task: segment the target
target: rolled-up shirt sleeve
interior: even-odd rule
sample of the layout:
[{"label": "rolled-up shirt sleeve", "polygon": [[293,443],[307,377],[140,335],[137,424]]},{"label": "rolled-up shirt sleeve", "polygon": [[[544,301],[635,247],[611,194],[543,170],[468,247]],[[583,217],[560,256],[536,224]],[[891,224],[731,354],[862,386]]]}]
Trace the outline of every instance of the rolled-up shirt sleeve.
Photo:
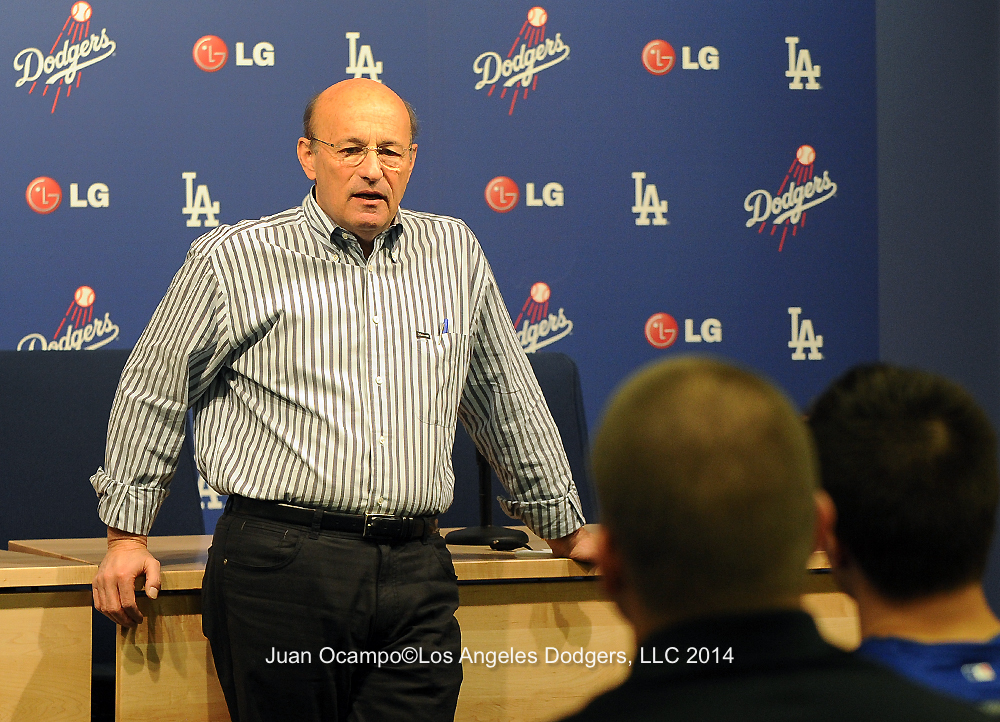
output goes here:
[{"label": "rolled-up shirt sleeve", "polygon": [[582,507],[560,436],[528,360],[521,348],[499,291],[485,258],[481,258],[478,270],[482,282],[471,363],[459,413],[472,438],[490,462],[512,499],[498,499],[506,513],[522,521],[543,539],[559,538],[570,534],[585,523]]},{"label": "rolled-up shirt sleeve", "polygon": [[185,431],[185,414],[192,403],[207,388],[230,350],[222,293],[210,259],[192,250],[176,275],[125,365],[110,415],[105,463],[90,479],[99,499],[98,512],[104,524],[130,533],[147,534],[168,492],[168,484],[175,471]]}]

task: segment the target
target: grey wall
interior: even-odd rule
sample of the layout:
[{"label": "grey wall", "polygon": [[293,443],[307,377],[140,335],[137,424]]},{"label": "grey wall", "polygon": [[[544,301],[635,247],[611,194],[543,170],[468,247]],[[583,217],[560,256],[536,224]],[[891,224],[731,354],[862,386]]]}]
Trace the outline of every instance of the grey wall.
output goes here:
[{"label": "grey wall", "polygon": [[[1000,427],[1000,166],[998,91],[1000,84],[1000,4],[992,0],[955,0],[945,3],[926,0],[878,0],[877,6],[880,352],[882,360],[935,370],[969,388]],[[995,609],[1000,609],[1000,537],[994,543],[991,565],[987,575],[987,594]]]},{"label": "grey wall", "polygon": [[971,389],[996,422],[1000,422],[1000,201],[998,192],[998,73],[1000,4],[991,0],[957,0],[946,3],[924,0],[884,0],[877,2],[880,292],[880,349],[883,360],[916,365],[943,373]]}]

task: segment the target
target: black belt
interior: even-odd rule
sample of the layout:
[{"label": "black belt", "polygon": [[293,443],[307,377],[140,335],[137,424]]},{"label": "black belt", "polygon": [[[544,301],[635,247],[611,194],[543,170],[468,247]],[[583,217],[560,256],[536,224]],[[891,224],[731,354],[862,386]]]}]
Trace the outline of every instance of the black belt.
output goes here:
[{"label": "black belt", "polygon": [[318,529],[356,534],[362,538],[383,541],[404,541],[418,538],[437,532],[437,521],[435,517],[408,517],[386,514],[345,514],[292,505],[280,502],[259,500],[233,495],[227,501],[227,511],[254,516],[282,523]]}]

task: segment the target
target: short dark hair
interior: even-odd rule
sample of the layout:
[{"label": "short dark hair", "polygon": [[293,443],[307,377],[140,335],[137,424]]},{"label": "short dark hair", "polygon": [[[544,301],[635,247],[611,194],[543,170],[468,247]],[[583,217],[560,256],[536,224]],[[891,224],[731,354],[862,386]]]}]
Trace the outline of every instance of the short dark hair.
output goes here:
[{"label": "short dark hair", "polygon": [[814,403],[808,418],[818,446],[822,484],[837,506],[836,536],[874,588],[889,600],[906,601],[960,588],[982,578],[988,556],[998,498],[997,438],[988,418],[969,393],[956,384],[934,374],[882,364],[855,367],[832,384]]},{"label": "short dark hair", "polygon": [[780,391],[757,375],[720,361],[694,357],[680,357],[649,366],[632,376],[614,393],[593,444],[592,464],[602,511],[602,520],[620,547],[627,577],[649,610],[677,618],[766,606],[800,595],[806,579],[805,566],[813,544],[817,464],[810,434],[800,414]]},{"label": "short dark hair", "polygon": [[[303,137],[310,139],[313,138],[311,126],[311,121],[317,100],[323,91],[320,91],[311,97],[307,103],[303,115]],[[419,121],[413,108],[409,102],[403,99],[403,102],[408,114],[411,134],[410,143],[414,142],[419,132]]]}]

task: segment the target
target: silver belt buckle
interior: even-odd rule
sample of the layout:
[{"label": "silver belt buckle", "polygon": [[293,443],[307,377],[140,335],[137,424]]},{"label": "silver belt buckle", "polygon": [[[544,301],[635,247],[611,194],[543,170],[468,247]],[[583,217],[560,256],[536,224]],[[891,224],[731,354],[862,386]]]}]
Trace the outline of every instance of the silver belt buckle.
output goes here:
[{"label": "silver belt buckle", "polygon": [[[381,537],[384,538],[392,536],[394,534],[386,533],[384,529],[382,534],[378,532],[381,531],[375,527],[380,520],[397,520],[395,515],[391,514],[375,513],[365,513],[364,526],[362,534],[363,538]],[[397,527],[396,531],[397,535],[400,527]]]}]

